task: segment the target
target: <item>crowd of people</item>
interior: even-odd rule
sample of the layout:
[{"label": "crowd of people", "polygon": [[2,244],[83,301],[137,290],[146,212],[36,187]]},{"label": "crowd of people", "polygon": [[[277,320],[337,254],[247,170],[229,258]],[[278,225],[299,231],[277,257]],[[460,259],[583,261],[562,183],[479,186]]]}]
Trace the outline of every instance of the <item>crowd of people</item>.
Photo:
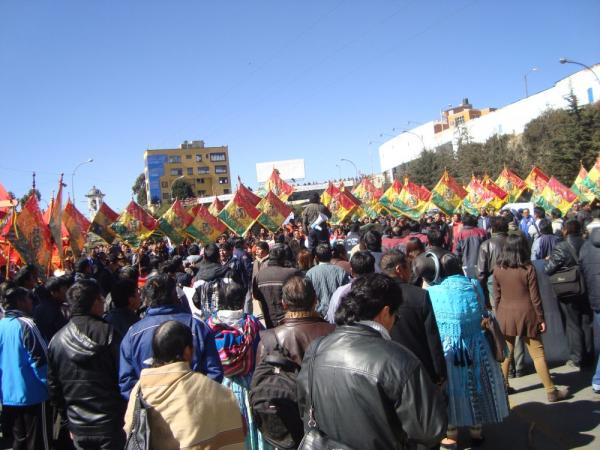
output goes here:
[{"label": "crowd of people", "polygon": [[[547,329],[539,286],[545,276],[555,291],[568,345],[568,365],[577,370],[595,364],[592,328],[593,320],[600,325],[600,210],[597,205],[576,206],[567,216],[540,208],[448,216],[433,210],[418,221],[384,216],[331,227],[326,220],[332,214],[313,196],[301,215],[274,234],[258,228],[241,237],[230,233],[207,245],[190,242],[171,247],[167,241],[145,242],[136,250],[121,242],[91,249],[69,269],[46,278],[35,264],[2,269],[0,337],[0,381],[2,437],[16,449],[68,449],[179,448],[297,449],[305,438],[328,440],[337,448],[371,449],[458,448],[459,428],[467,428],[472,446],[484,442],[484,425],[502,422],[509,414],[510,379],[525,374],[525,347],[544,386],[546,400],[553,403],[570,397],[569,389],[555,387],[548,367],[542,337]],[[483,317],[495,320],[502,334],[491,337],[481,326]],[[600,361],[591,382],[593,391],[600,394]],[[501,356],[493,351],[500,338]]]}]

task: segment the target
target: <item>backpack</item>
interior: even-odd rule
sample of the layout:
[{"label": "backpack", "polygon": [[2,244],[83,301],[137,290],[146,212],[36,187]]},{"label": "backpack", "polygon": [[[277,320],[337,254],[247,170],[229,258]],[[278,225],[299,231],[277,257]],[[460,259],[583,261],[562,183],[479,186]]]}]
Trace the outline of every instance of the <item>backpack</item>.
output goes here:
[{"label": "backpack", "polygon": [[296,381],[300,366],[291,359],[288,351],[281,346],[273,330],[266,330],[260,333],[264,348],[264,358],[256,367],[253,375],[249,397],[250,405],[254,419],[258,428],[267,442],[280,449],[296,449],[302,439],[304,434],[303,424],[298,405]]}]

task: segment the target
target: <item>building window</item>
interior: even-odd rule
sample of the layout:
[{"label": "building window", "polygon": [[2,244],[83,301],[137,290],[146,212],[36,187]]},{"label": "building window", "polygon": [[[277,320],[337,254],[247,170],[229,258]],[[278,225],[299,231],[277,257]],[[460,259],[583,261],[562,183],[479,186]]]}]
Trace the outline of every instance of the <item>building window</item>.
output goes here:
[{"label": "building window", "polygon": [[170,170],[170,175],[173,176],[182,176],[183,174],[183,169],[179,168],[174,168]]},{"label": "building window", "polygon": [[204,184],[205,180],[204,178],[198,178],[197,177],[196,182],[200,184]]},{"label": "building window", "polygon": [[162,182],[161,183],[162,188],[168,188],[168,182],[164,181]]},{"label": "building window", "polygon": [[202,156],[201,154],[197,154],[195,155],[196,161],[197,162],[201,162],[202,160]]},{"label": "building window", "polygon": [[226,160],[226,156],[225,153],[210,153],[210,161],[224,161]]},{"label": "building window", "polygon": [[227,173],[227,166],[223,165],[219,165],[215,166],[215,173],[218,174],[222,174]]},{"label": "building window", "polygon": [[168,163],[181,163],[181,156],[179,155],[169,155],[168,159]]},{"label": "building window", "polygon": [[197,169],[197,173],[200,174],[209,174],[209,167],[198,167]]},{"label": "building window", "polygon": [[206,195],[206,191],[204,190],[199,190],[197,191],[198,195],[198,196],[203,197]]},{"label": "building window", "polygon": [[228,184],[229,182],[228,177],[219,177],[219,184]]},{"label": "building window", "polygon": [[195,173],[193,173],[193,168],[190,167],[186,169],[187,173],[187,175],[191,176]]},{"label": "building window", "polygon": [[224,194],[229,194],[231,193],[230,189],[226,188],[225,190],[224,188]]},{"label": "building window", "polygon": [[186,154],[186,159],[192,159],[192,155],[190,154]]},{"label": "building window", "polygon": [[163,200],[169,200],[170,198],[170,194],[168,193],[163,193],[162,196]]},{"label": "building window", "polygon": [[465,119],[464,116],[459,116],[457,117],[456,117],[454,122],[455,124],[455,126],[457,126],[465,123]]}]

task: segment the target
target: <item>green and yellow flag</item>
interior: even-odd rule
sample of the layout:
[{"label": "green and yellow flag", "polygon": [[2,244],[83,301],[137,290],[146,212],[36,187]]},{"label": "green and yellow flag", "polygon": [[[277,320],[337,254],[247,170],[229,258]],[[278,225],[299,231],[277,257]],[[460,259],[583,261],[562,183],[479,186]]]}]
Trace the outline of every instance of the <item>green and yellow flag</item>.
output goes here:
[{"label": "green and yellow flag", "polygon": [[231,230],[239,236],[244,236],[262,213],[252,204],[251,198],[247,194],[248,190],[242,184],[236,191],[233,197],[216,217],[221,221]]},{"label": "green and yellow flag", "polygon": [[348,190],[338,191],[338,193],[331,198],[328,207],[332,214],[329,222],[336,225],[341,223],[352,215],[360,205],[360,201],[353,196]]},{"label": "green and yellow flag", "polygon": [[555,177],[551,177],[544,187],[540,195],[535,198],[534,201],[537,205],[541,206],[548,211],[554,208],[559,209],[564,216],[577,199],[577,195],[555,178]]},{"label": "green and yellow flag", "polygon": [[583,185],[598,199],[600,199],[600,155],[596,161],[594,165],[583,182]]},{"label": "green and yellow flag", "polygon": [[269,231],[275,232],[281,227],[292,211],[274,192],[269,191],[265,197],[261,200],[257,206],[257,209],[262,212],[258,218],[258,222]]},{"label": "green and yellow flag", "polygon": [[83,249],[86,242],[88,229],[90,227],[90,223],[87,219],[73,204],[70,200],[68,200],[63,212],[63,219],[62,217],[63,224],[67,231],[69,237],[69,241],[73,254],[76,258],[80,257]]},{"label": "green and yellow flag", "polygon": [[186,234],[205,245],[215,243],[220,235],[226,231],[227,227],[209,212],[209,209],[201,205],[195,208],[195,215],[192,221],[185,230]]},{"label": "green and yellow flag", "polygon": [[503,205],[507,203],[509,198],[509,194],[499,186],[487,175],[485,175],[482,181],[484,188],[493,195],[493,197],[486,206],[493,209],[496,211],[500,210]]},{"label": "green and yellow flag", "polygon": [[592,202],[595,198],[594,194],[590,190],[584,183],[584,180],[588,177],[588,172],[582,164],[580,170],[572,186],[571,185],[571,190],[576,194],[581,202]]},{"label": "green and yellow flag", "polygon": [[524,181],[528,189],[532,191],[534,196],[540,195],[548,181],[550,177],[546,175],[543,171],[536,166],[533,166],[532,169],[527,177]]},{"label": "green and yellow flag", "polygon": [[158,220],[158,229],[168,237],[173,243],[178,244],[182,243],[184,239],[184,231],[193,220],[192,216],[188,214],[180,200],[177,199],[173,204]]},{"label": "green and yellow flag", "polygon": [[321,196],[321,203],[325,206],[329,207],[329,205],[331,202],[334,196],[335,196],[341,191],[331,182],[329,182],[327,187],[324,191]]},{"label": "green and yellow flag", "polygon": [[111,226],[112,230],[124,240],[129,243],[132,247],[138,248],[143,240],[150,236],[157,227],[157,220],[153,217],[134,201],[132,200],[127,207],[118,218]]},{"label": "green and yellow flag", "polygon": [[266,182],[264,188],[265,192],[273,192],[277,197],[285,202],[294,191],[294,188],[283,180],[280,176],[280,172],[274,167],[272,173],[270,177]]},{"label": "green and yellow flag", "polygon": [[399,195],[392,205],[393,209],[414,220],[418,220],[425,211],[428,205],[428,199],[424,197],[424,193],[420,186],[410,182],[408,178],[405,178],[405,182]]},{"label": "green and yellow flag", "polygon": [[385,191],[379,199],[378,203],[387,210],[394,216],[398,216],[399,212],[394,210],[393,204],[397,201],[402,189],[402,185],[399,180],[395,179],[391,186]]},{"label": "green and yellow flag", "polygon": [[448,173],[446,169],[436,186],[433,188],[430,203],[448,215],[452,214],[456,211],[467,194],[466,190],[452,177]]},{"label": "green and yellow flag", "polygon": [[214,216],[217,216],[222,209],[223,209],[225,205],[218,197],[219,196],[215,196],[214,200],[208,208],[208,212]]}]

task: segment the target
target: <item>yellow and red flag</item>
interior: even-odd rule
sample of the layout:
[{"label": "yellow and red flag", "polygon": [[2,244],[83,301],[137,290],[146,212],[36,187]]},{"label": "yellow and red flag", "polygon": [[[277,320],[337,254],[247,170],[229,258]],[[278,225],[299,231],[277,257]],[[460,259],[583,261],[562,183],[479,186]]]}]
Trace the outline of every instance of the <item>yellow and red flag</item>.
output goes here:
[{"label": "yellow and red flag", "polygon": [[[214,200],[208,208],[208,210],[213,216],[217,216],[219,212],[223,209],[225,205],[218,197],[219,196],[215,196]],[[197,211],[193,214],[195,215]]]},{"label": "yellow and red flag", "polygon": [[111,227],[112,224],[117,221],[119,215],[110,208],[107,204],[103,202],[92,220],[88,231],[94,233],[109,244],[113,242],[116,237],[116,233]]},{"label": "yellow and red flag", "polygon": [[419,219],[426,209],[428,205],[427,199],[425,197],[426,193],[422,191],[420,186],[411,182],[406,177],[400,194],[392,205],[393,209],[414,220]]},{"label": "yellow and red flag", "polygon": [[76,208],[70,200],[68,200],[64,208],[62,221],[64,227],[67,231],[69,239],[69,243],[73,253],[76,258],[80,257],[85,244],[90,223],[88,219]]},{"label": "yellow and red flag", "polygon": [[285,202],[294,191],[294,188],[283,180],[282,180],[280,176],[280,172],[274,167],[272,173],[270,177],[266,182],[264,188],[266,192],[272,191],[277,197]]},{"label": "yellow and red flag", "polygon": [[399,180],[395,179],[392,184],[382,195],[377,202],[381,205],[393,215],[396,216],[400,214],[392,208],[394,207],[392,206],[397,199],[401,192],[402,188],[402,184]]},{"label": "yellow and red flag", "polygon": [[595,162],[594,166],[592,168],[589,172],[587,176],[583,181],[583,185],[598,199],[600,199],[600,155]]},{"label": "yellow and red flag", "polygon": [[206,245],[217,242],[218,237],[228,228],[210,213],[208,209],[202,205],[198,205],[196,209],[195,214],[192,221],[185,230],[186,234],[202,243],[202,244]]},{"label": "yellow and red flag", "polygon": [[168,237],[173,243],[178,244],[183,243],[184,231],[193,220],[193,218],[185,209],[181,201],[177,199],[173,204],[158,220],[158,229]]},{"label": "yellow and red flag", "polygon": [[329,221],[335,225],[339,224],[352,215],[360,205],[360,201],[347,190],[343,190],[334,195],[329,203],[328,207],[332,214],[332,216]]},{"label": "yellow and red flag", "polygon": [[13,200],[0,182],[0,237],[5,236],[8,232],[12,224],[15,212],[15,208],[19,202],[14,198]]},{"label": "yellow and red flag", "polygon": [[339,193],[341,191],[331,182],[329,182],[327,187],[324,191],[321,196],[321,203],[326,206],[328,207],[333,197]]},{"label": "yellow and red flag", "polygon": [[240,183],[240,187],[236,191],[233,197],[216,217],[220,220],[230,229],[239,236],[244,236],[261,214],[249,198],[248,193],[253,194]]},{"label": "yellow and red flag", "polygon": [[503,205],[508,202],[509,196],[507,192],[500,187],[487,175],[485,175],[482,181],[482,183],[486,190],[493,194],[494,198],[489,202],[487,206],[497,211],[500,210]]},{"label": "yellow and red flag", "polygon": [[50,210],[49,220],[48,222],[52,238],[57,249],[60,260],[63,261],[64,257],[63,251],[62,234],[62,199],[63,177],[61,173],[59,184],[58,192],[51,205]]},{"label": "yellow and red flag", "polygon": [[461,207],[463,211],[474,215],[478,215],[481,208],[485,207],[494,199],[494,195],[486,189],[482,181],[473,176],[467,188],[467,195],[463,200]]},{"label": "yellow and red flag", "polygon": [[582,164],[580,170],[572,186],[571,185],[571,190],[578,196],[581,202],[592,202],[595,197],[593,192],[584,184],[584,180],[588,177],[588,172]]},{"label": "yellow and red flag", "polygon": [[549,182],[550,177],[546,175],[543,171],[536,166],[533,166],[532,169],[527,177],[524,181],[528,189],[534,192],[534,196],[541,194],[545,186]]},{"label": "yellow and red flag", "polygon": [[158,224],[157,220],[153,217],[134,201],[132,200],[127,207],[119,216],[117,220],[113,223],[110,226],[114,232],[133,247],[137,248],[145,238],[146,239],[156,229]]},{"label": "yellow and red flag", "polygon": [[52,254],[52,240],[49,228],[44,222],[35,193],[32,193],[17,216],[14,225],[8,233],[8,239],[19,254],[22,260],[29,264],[35,264],[37,265],[41,275],[45,275],[49,267]]},{"label": "yellow and red flag", "polygon": [[248,203],[255,207],[260,201],[262,198],[255,194],[241,182],[240,178],[238,177],[239,186],[236,192],[237,195],[244,200],[244,202]]},{"label": "yellow and red flag", "polygon": [[436,186],[433,188],[430,203],[448,215],[452,214],[456,211],[467,194],[467,191],[445,170]]},{"label": "yellow and red flag", "polygon": [[292,209],[285,204],[276,194],[271,191],[269,191],[265,197],[261,200],[257,206],[257,209],[262,212],[258,218],[258,222],[269,231],[275,232],[281,227],[292,211]]},{"label": "yellow and red flag", "polygon": [[535,198],[535,203],[547,210],[555,208],[559,209],[564,216],[577,199],[577,195],[554,177],[552,177],[545,185],[540,195]]},{"label": "yellow and red flag", "polygon": [[495,183],[508,194],[509,198],[508,197],[507,202],[514,202],[518,199],[525,189],[527,189],[527,184],[517,175],[509,169],[505,167],[496,180]]}]

